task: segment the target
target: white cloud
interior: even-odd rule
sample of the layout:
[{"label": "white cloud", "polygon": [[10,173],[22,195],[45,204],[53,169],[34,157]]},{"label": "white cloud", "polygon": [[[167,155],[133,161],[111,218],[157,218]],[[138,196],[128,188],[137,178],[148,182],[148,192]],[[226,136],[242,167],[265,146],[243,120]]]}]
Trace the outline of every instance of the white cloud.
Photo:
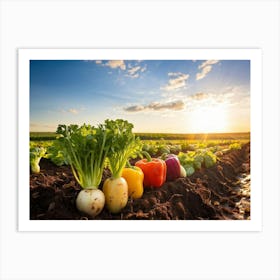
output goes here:
[{"label": "white cloud", "polygon": [[135,106],[131,106],[124,108],[125,111],[130,112],[137,112],[145,110],[145,107],[141,105],[133,105]]},{"label": "white cloud", "polygon": [[189,74],[184,74],[179,72],[175,73],[171,72],[167,74],[170,76],[176,77],[169,80],[167,85],[163,86],[161,89],[169,91],[178,89],[186,86],[186,81],[189,77]]},{"label": "white cloud", "polygon": [[127,71],[130,75],[134,75],[135,73],[141,69],[141,67],[139,66],[135,66],[137,67],[133,67],[127,70]]},{"label": "white cloud", "polygon": [[197,93],[193,95],[192,95],[188,98],[195,100],[203,100],[208,98],[209,96],[209,94],[207,93],[200,92],[198,93]]},{"label": "white cloud", "polygon": [[60,109],[59,112],[62,113],[68,113],[75,114],[75,115],[79,113],[81,111],[86,110],[84,108],[78,109],[74,108],[70,108],[68,109]]},{"label": "white cloud", "polygon": [[134,78],[138,78],[139,76],[138,72],[137,74],[131,75],[129,75],[129,77]]},{"label": "white cloud", "polygon": [[201,72],[196,74],[196,80],[198,80],[202,79],[211,71],[212,67],[211,65],[208,65],[204,67]]},{"label": "white cloud", "polygon": [[225,108],[239,107],[239,108],[243,107],[246,108],[250,106],[250,95],[246,88],[236,86],[230,87],[223,88],[216,92],[209,92],[207,93],[203,92],[199,92],[188,96],[183,100],[187,106],[188,110],[192,110],[196,108],[207,106],[211,107],[212,106],[222,106]]},{"label": "white cloud", "polygon": [[69,112],[73,114],[77,114],[80,112],[78,110],[74,108],[71,108],[66,111]]},{"label": "white cloud", "polygon": [[169,71],[168,76],[179,76],[183,74],[184,73],[178,72],[170,72]]},{"label": "white cloud", "polygon": [[[133,64],[123,60],[110,60],[107,62],[106,63],[101,60],[96,60],[95,63],[99,65],[109,67],[112,69],[118,69],[118,68],[124,71],[125,71],[125,76],[128,77],[133,78],[137,78],[141,75],[139,74],[142,73],[147,69],[146,64],[145,66],[141,66],[138,64],[142,61],[137,61],[137,62]],[[112,74],[112,72],[107,72],[110,74]]]},{"label": "white cloud", "polygon": [[183,110],[185,107],[185,103],[181,100],[175,100],[177,101],[167,102],[153,102],[145,106],[141,105],[138,105],[130,106],[123,109],[127,112],[152,111],[158,111],[171,110],[176,111]]},{"label": "white cloud", "polygon": [[138,65],[132,66],[129,62],[128,67],[127,74],[125,76],[132,78],[137,78],[141,75],[139,74],[142,73],[146,70],[146,66],[140,67],[142,66]]},{"label": "white cloud", "polygon": [[219,60],[208,60],[204,62],[200,65],[199,66],[198,68],[200,69],[206,67],[206,66],[215,64],[219,62]]},{"label": "white cloud", "polygon": [[205,78],[205,77],[212,69],[212,65],[213,65],[219,62],[219,60],[208,60],[202,63],[202,64],[198,66],[198,69],[201,69],[201,72],[197,73],[196,76],[196,80],[199,80]]},{"label": "white cloud", "polygon": [[154,102],[148,105],[148,108],[154,110],[174,110],[176,111],[184,109],[184,107],[185,105],[183,101],[179,100],[175,101],[165,103],[155,102]]},{"label": "white cloud", "polygon": [[143,67],[142,67],[140,71],[142,72],[146,71],[147,67],[145,66]]},{"label": "white cloud", "polygon": [[113,69],[120,68],[122,70],[126,70],[126,66],[123,60],[110,60],[104,65],[108,66]]},{"label": "white cloud", "polygon": [[225,87],[227,88],[222,89],[220,94],[218,95],[219,97],[219,101],[221,102],[225,102],[231,106],[237,105],[241,107],[244,106],[250,106],[250,88],[246,86],[238,85],[240,86]]}]

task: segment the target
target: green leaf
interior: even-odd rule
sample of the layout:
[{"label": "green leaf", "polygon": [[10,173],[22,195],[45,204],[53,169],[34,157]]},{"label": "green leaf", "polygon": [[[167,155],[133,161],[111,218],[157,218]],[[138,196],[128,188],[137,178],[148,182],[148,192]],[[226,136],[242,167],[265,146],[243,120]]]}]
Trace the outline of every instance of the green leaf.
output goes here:
[{"label": "green leaf", "polygon": [[40,171],[40,166],[39,164],[42,157],[44,157],[44,156],[46,152],[46,148],[42,147],[31,147],[30,150],[30,163],[31,171],[34,173],[39,173]]},{"label": "green leaf", "polygon": [[52,145],[47,148],[47,152],[45,156],[45,157],[49,159],[55,164],[58,166],[67,165],[69,164],[69,159],[68,161],[67,156],[64,151],[60,149],[59,145],[57,140],[55,140]]},{"label": "green leaf", "polygon": [[111,147],[112,142],[104,125],[100,125],[97,127],[85,124],[81,126],[75,125],[59,125],[56,131],[58,135],[57,140],[57,145],[62,154],[57,153],[57,158],[58,162],[60,156],[65,156],[66,161],[70,163],[73,174],[80,185],[84,188],[90,187],[97,188],[101,181],[106,157],[108,152]]},{"label": "green leaf", "polygon": [[216,157],[214,153],[213,155],[213,153],[209,151],[205,153],[204,156],[204,163],[206,168],[208,168],[214,166],[216,163]]},{"label": "green leaf", "polygon": [[229,145],[229,149],[232,150],[237,150],[241,149],[241,144],[236,142],[237,143],[233,143]]},{"label": "green leaf", "polygon": [[192,164],[186,164],[182,166],[185,168],[187,176],[191,176],[195,171],[195,170]]},{"label": "green leaf", "polygon": [[142,150],[142,143],[138,137],[136,138],[132,130],[134,125],[125,120],[120,119],[114,120],[108,120],[108,118],[105,122],[105,126],[109,134],[112,144],[109,149],[108,154],[109,167],[113,177],[116,178],[120,177],[122,171],[125,166],[128,159],[132,157],[135,157],[138,152]]}]

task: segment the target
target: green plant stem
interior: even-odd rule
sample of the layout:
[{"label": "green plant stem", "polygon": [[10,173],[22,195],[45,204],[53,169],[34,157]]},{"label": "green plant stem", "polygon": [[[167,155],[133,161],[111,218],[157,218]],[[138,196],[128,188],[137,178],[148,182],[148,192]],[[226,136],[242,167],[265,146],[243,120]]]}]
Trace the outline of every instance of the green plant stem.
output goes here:
[{"label": "green plant stem", "polygon": [[151,163],[152,159],[149,153],[145,151],[142,151],[142,153],[146,158],[149,163],[150,161]]}]

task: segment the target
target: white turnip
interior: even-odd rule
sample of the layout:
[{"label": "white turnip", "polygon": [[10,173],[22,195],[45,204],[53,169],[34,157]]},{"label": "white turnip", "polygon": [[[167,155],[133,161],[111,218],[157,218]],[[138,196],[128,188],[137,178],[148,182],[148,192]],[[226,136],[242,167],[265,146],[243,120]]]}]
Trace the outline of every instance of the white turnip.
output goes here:
[{"label": "white turnip", "polygon": [[97,216],[103,209],[104,207],[105,202],[105,198],[104,194],[101,190],[97,189],[95,189],[88,188],[80,191],[77,197],[76,201],[76,205],[78,210],[87,214],[93,217]]}]

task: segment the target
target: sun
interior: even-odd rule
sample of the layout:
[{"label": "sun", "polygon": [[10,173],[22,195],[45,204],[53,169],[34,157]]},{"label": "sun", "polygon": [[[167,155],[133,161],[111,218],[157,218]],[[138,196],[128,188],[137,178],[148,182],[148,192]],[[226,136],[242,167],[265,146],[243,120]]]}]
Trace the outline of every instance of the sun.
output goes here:
[{"label": "sun", "polygon": [[227,111],[226,107],[222,104],[218,105],[204,106],[197,108],[195,108],[190,114],[191,123],[190,121],[191,126],[190,128],[193,133],[209,133],[222,132],[226,132],[228,124],[227,121]]}]

